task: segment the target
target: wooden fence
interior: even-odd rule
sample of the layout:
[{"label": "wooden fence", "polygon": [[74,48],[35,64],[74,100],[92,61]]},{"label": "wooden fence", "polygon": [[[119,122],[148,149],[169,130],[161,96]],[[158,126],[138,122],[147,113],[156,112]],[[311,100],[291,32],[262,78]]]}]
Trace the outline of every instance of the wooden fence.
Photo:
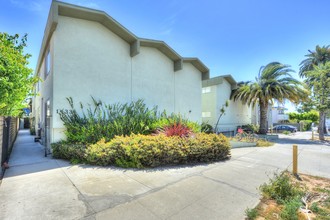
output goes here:
[{"label": "wooden fence", "polygon": [[13,145],[16,139],[19,127],[19,125],[18,118],[10,117],[6,117],[0,116],[0,149],[1,167],[0,180],[2,177],[2,173],[3,175],[4,168],[3,164],[8,161]]}]

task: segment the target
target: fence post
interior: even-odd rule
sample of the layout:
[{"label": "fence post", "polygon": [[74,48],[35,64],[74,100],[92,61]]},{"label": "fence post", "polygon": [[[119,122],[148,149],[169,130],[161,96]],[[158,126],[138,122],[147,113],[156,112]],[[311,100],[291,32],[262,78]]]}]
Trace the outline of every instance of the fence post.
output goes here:
[{"label": "fence post", "polygon": [[294,175],[298,175],[298,147],[297,145],[293,145],[293,173]]}]

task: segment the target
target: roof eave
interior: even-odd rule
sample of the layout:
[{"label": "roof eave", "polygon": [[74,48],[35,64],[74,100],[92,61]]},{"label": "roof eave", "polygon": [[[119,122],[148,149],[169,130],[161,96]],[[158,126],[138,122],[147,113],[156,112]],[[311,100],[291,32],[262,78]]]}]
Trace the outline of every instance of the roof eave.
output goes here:
[{"label": "roof eave", "polygon": [[107,28],[117,35],[130,44],[130,53],[132,57],[140,53],[140,46],[152,47],[156,48],[163,53],[168,57],[174,62],[174,71],[181,70],[183,66],[183,62],[189,62],[199,70],[202,74],[202,80],[209,79],[209,69],[197,58],[183,58],[175,51],[163,41],[151,40],[147,39],[139,38],[129,31],[113,18],[103,11],[88,8],[74,5],[71,4],[53,0],[50,10],[40,51],[36,68],[36,74],[38,74],[42,63],[42,59],[44,55],[52,35],[56,28],[58,23],[58,16],[64,16],[98,22],[102,24]]},{"label": "roof eave", "polygon": [[222,84],[224,79],[231,85],[231,88],[232,90],[236,88],[237,87],[237,83],[234,78],[230,75],[229,74],[227,75],[223,75],[211,78],[207,80],[204,80],[202,84],[203,86],[204,87],[217,85]]},{"label": "roof eave", "polygon": [[202,80],[208,80],[210,77],[209,69],[206,66],[206,65],[197,58],[193,57],[194,58],[183,58],[183,62],[188,63],[190,63],[202,73]]}]

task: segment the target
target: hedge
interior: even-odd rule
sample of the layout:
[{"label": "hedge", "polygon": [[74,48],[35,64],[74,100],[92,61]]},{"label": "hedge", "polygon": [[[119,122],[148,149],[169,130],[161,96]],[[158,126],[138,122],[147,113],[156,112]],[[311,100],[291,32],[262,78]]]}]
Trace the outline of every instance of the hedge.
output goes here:
[{"label": "hedge", "polygon": [[122,167],[134,167],[138,168],[149,167],[155,167],[163,165],[169,165],[207,162],[218,161],[226,159],[230,156],[230,144],[226,137],[222,135],[200,133],[188,138],[174,137],[167,137],[164,135],[150,136],[152,135],[145,135],[117,136],[109,142],[102,140],[94,144],[85,147],[82,145],[74,145],[64,142],[52,144],[53,152],[53,157],[58,158],[67,159],[75,161],[78,160],[85,163],[104,166],[109,165],[114,165]]},{"label": "hedge", "polygon": [[85,160],[86,145],[82,144],[74,144],[64,141],[60,141],[62,142],[53,143],[51,144],[52,150],[52,154],[54,158],[59,158],[73,161],[73,160],[77,161],[81,161],[81,162]]}]

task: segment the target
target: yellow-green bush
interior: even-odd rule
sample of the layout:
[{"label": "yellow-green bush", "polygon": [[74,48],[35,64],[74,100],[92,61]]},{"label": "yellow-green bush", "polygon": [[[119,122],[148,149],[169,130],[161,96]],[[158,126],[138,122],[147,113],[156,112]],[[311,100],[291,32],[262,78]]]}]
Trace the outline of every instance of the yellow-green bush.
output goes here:
[{"label": "yellow-green bush", "polygon": [[[86,148],[83,161],[90,164],[103,165],[115,165],[123,167],[135,167],[139,168],[146,167],[154,167],[162,165],[175,164],[181,164],[205,162],[217,161],[225,159],[230,155],[230,145],[226,137],[222,135],[200,133],[188,138],[172,137],[167,137],[164,135],[159,135],[155,136],[145,135],[117,136],[109,142],[102,140]],[[72,159],[67,157],[64,159]],[[63,149],[67,152],[66,148]]]}]

